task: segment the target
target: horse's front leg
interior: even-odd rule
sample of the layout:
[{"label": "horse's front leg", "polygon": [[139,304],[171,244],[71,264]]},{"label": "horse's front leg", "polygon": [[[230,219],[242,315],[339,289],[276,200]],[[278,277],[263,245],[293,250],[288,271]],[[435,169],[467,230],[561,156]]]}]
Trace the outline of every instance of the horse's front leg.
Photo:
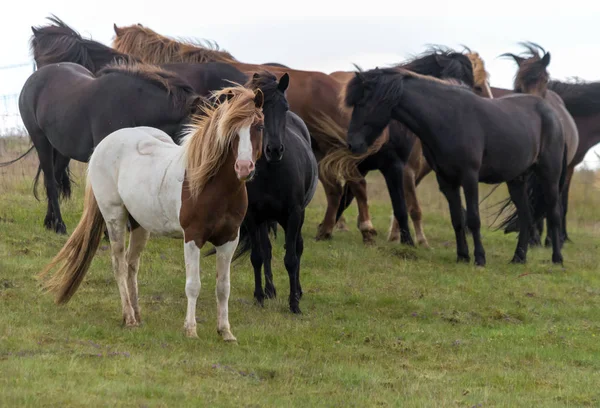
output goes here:
[{"label": "horse's front leg", "polygon": [[398,222],[400,233],[400,239],[401,243],[414,246],[414,242],[410,233],[408,222],[408,217],[403,182],[403,163],[399,161],[393,165],[382,170],[388,189],[392,203],[394,215],[394,217]]},{"label": "horse's front leg", "polygon": [[191,337],[198,337],[196,326],[196,303],[201,289],[200,272],[200,250],[193,240],[184,244],[184,252],[186,271],[186,278],[185,291],[187,298],[187,310],[184,325],[186,336]]},{"label": "horse's front leg", "polygon": [[228,304],[230,293],[230,270],[231,262],[239,241],[239,233],[235,240],[226,243],[220,246],[216,247],[217,253],[216,269],[217,273],[216,281],[217,313],[217,330],[224,340],[228,342],[238,341],[231,332],[228,317]]}]

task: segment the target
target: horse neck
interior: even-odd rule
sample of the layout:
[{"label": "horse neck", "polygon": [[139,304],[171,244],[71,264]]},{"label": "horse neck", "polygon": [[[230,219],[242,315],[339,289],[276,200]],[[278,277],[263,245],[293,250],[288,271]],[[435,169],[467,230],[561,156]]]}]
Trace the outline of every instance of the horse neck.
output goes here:
[{"label": "horse neck", "polygon": [[457,91],[434,82],[422,79],[409,78],[411,79],[396,79],[404,81],[402,93],[396,105],[392,110],[392,118],[403,124],[426,144],[435,143],[436,135],[429,130],[433,129],[448,129],[447,118],[454,117],[453,113],[456,109],[457,104],[449,103],[447,95]]}]

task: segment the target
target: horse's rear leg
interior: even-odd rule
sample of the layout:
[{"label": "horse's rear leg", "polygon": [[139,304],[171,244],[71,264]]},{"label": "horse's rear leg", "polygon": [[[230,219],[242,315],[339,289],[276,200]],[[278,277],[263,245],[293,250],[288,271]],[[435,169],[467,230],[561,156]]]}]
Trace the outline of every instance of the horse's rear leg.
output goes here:
[{"label": "horse's rear leg", "polygon": [[539,166],[536,170],[542,184],[544,199],[546,203],[546,215],[548,222],[548,229],[547,233],[551,236],[553,249],[552,258],[552,263],[563,264],[563,257],[561,253],[561,247],[560,230],[561,218],[558,181],[559,177],[556,173],[556,170],[547,166]]},{"label": "horse's rear leg", "polygon": [[470,258],[469,254],[463,215],[460,194],[460,187],[444,180],[443,178],[436,174],[439,186],[441,191],[447,199],[453,227],[454,228],[457,247],[457,262],[469,262]]},{"label": "horse's rear leg", "polygon": [[351,181],[346,182],[356,198],[358,207],[358,212],[357,225],[362,234],[364,243],[369,244],[374,243],[374,238],[377,234],[377,233],[372,224],[369,213],[367,191],[367,184],[365,179],[361,178],[359,182]]},{"label": "horse's rear leg", "polygon": [[[463,181],[463,188],[465,196],[468,227],[472,235],[474,243],[474,251],[475,265],[481,266],[485,266],[486,262],[485,251],[481,240],[480,229],[481,224],[480,220],[479,207],[478,180],[477,173],[470,173]],[[461,207],[461,218],[463,214]]]},{"label": "horse's rear leg", "polygon": [[388,168],[382,170],[388,189],[392,203],[395,218],[399,224],[400,232],[400,239],[401,243],[414,246],[414,244],[408,225],[408,219],[403,182],[403,166],[401,162],[399,162]]},{"label": "horse's rear leg", "polygon": [[71,159],[54,150],[54,170],[55,178],[59,192],[62,198],[66,199],[70,198],[71,194],[71,179],[70,179],[68,167]]},{"label": "horse's rear leg", "polygon": [[[424,233],[422,222],[422,211],[420,207],[416,190],[416,183],[414,169],[405,165],[403,177],[403,183],[406,205],[407,203],[407,211],[410,216],[414,226],[417,243],[426,248],[430,248],[428,241]],[[395,225],[392,229],[392,233],[394,232],[394,228],[397,224],[398,231],[399,233],[399,226],[397,221],[394,216]]]},{"label": "horse's rear leg", "polygon": [[37,151],[40,163],[40,166],[44,176],[44,182],[47,199],[47,213],[44,222],[44,226],[48,229],[52,229],[57,233],[62,234],[66,234],[66,227],[62,219],[60,211],[58,190],[55,177],[54,158],[55,154],[57,153],[45,136],[41,131],[30,133],[32,141]]},{"label": "horse's rear leg", "polygon": [[145,247],[149,237],[149,232],[141,227],[139,226],[131,231],[129,246],[127,252],[128,276],[128,288],[130,300],[133,309],[136,322],[139,324],[141,323],[141,317],[138,296],[138,289],[137,276],[139,268],[140,257],[142,252]]},{"label": "horse's rear leg", "polygon": [[333,229],[335,225],[336,215],[340,204],[342,193],[342,185],[337,181],[332,181],[324,179],[320,174],[319,176],[326,194],[327,202],[327,209],[323,221],[319,224],[316,239],[318,241],[331,239]]},{"label": "horse's rear leg", "polygon": [[530,244],[529,239],[531,224],[531,216],[527,194],[525,178],[522,176],[506,183],[507,185],[511,199],[516,207],[518,215],[519,227],[519,233],[517,246],[513,257],[510,263],[526,263],[527,251]]},{"label": "horse's rear leg", "polygon": [[122,304],[123,324],[128,327],[138,326],[133,307],[129,290],[128,279],[128,264],[125,250],[127,213],[124,207],[111,205],[110,208],[102,208],[102,212],[105,219],[110,239],[112,263],[114,275],[117,282]]}]

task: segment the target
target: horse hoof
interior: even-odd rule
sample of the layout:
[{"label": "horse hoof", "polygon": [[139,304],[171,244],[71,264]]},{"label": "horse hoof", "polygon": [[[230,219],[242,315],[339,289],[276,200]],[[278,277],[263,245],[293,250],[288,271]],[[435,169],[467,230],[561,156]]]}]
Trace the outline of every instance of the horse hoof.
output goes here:
[{"label": "horse hoof", "polygon": [[515,255],[512,259],[510,263],[515,264],[526,264],[526,259],[519,256]]},{"label": "horse hoof", "polygon": [[235,336],[230,332],[231,331],[227,329],[225,330],[218,330],[218,334],[221,335],[222,339],[226,342],[237,342],[237,340]]},{"label": "horse hoof", "polygon": [[290,311],[295,314],[302,314],[301,309],[300,311],[299,305],[290,305]]},{"label": "horse hoof", "polygon": [[61,222],[56,225],[55,230],[56,233],[62,235],[66,235],[67,233],[66,226],[65,224]]},{"label": "horse hoof", "polygon": [[196,326],[192,327],[184,327],[186,337],[191,338],[198,338],[197,329],[196,331]]},{"label": "horse hoof", "polygon": [[400,240],[400,235],[395,233],[393,234],[389,234],[388,237],[388,242],[399,242]]},{"label": "horse hoof", "polygon": [[258,294],[260,295],[255,294],[254,297],[254,298],[256,302],[259,306],[264,307],[264,303],[265,295],[263,294]]},{"label": "horse hoof", "polygon": [[558,254],[553,254],[552,259],[552,261],[554,264],[558,264],[563,265],[563,259],[562,255]]},{"label": "horse hoof", "polygon": [[467,255],[468,256],[462,255],[457,255],[457,263],[470,263],[470,257]]},{"label": "horse hoof", "polygon": [[133,316],[125,316],[124,315],[122,324],[127,328],[133,328],[139,326],[138,322],[136,320]]},{"label": "horse hoof", "polygon": [[322,224],[319,224],[317,234],[315,239],[317,240],[315,241],[330,240],[331,240],[332,236],[331,231],[325,231],[322,226]]},{"label": "horse hoof", "polygon": [[274,286],[272,287],[266,287],[265,290],[265,294],[266,298],[271,299],[277,298],[276,297],[276,290]]},{"label": "horse hoof", "polygon": [[479,267],[485,267],[486,263],[486,260],[484,259],[476,259],[475,261],[475,265]]}]

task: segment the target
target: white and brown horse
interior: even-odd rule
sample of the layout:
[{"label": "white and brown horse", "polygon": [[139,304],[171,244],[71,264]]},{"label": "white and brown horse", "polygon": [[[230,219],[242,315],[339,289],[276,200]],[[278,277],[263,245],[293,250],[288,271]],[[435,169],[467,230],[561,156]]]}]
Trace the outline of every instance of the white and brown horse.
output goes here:
[{"label": "white and brown horse", "polygon": [[[262,107],[264,97],[260,89],[255,92],[240,86],[223,89],[214,95],[222,102],[202,108],[204,115],[194,118],[182,146],[176,145],[167,134],[157,129],[148,127],[125,128],[112,133],[99,143],[90,159],[83,215],[76,229],[58,254],[40,275],[44,276],[57,265],[59,269],[43,286],[55,294],[57,303],[66,303],[76,291],[87,271],[98,247],[106,224],[110,238],[113,268],[122,301],[123,322],[127,326],[137,326],[140,322],[137,281],[140,255],[150,234],[184,238],[186,277],[185,291],[188,301],[184,326],[187,336],[197,337],[195,311],[201,285],[199,260],[200,250],[207,241],[217,248],[216,272],[217,328],[224,341],[235,341],[228,319],[228,302],[230,291],[230,264],[239,239],[239,229],[247,210],[248,202],[245,181],[253,176],[255,163],[262,149],[263,112]],[[128,218],[132,225],[129,248],[124,250]]]}]

